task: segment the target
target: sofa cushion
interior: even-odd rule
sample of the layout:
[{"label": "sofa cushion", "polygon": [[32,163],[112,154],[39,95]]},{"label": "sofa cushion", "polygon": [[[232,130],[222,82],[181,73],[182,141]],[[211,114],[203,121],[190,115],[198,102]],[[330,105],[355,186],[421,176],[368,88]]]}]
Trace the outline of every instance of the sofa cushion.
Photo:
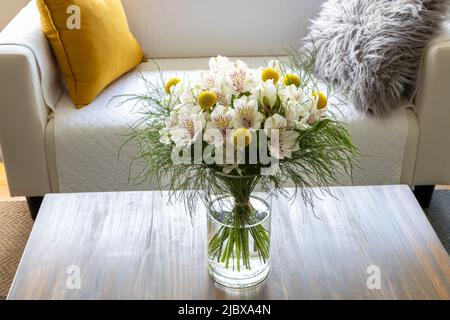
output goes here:
[{"label": "sofa cushion", "polygon": [[142,46],[147,57],[152,58],[176,58],[185,57],[194,58],[220,55],[233,56],[246,56],[285,55],[287,50],[297,47],[299,39],[306,34],[310,19],[316,15],[323,0],[190,0],[122,0],[127,15],[131,30]]},{"label": "sofa cushion", "polygon": [[43,31],[50,42],[74,104],[80,108],[90,103],[110,83],[140,63],[143,57],[143,53],[139,44],[129,30],[126,15],[120,0],[98,0],[94,1],[74,0],[69,1],[53,0],[36,0],[40,12]]},{"label": "sofa cushion", "polygon": [[411,99],[414,93],[419,67],[427,44],[438,32],[448,5],[448,0],[333,0],[328,0],[323,6],[322,11],[312,23],[310,35],[307,39],[307,46],[317,49],[316,72],[320,78],[350,89],[355,107],[368,114],[380,116],[384,115],[397,107],[403,98]]},{"label": "sofa cushion", "polygon": [[[109,87],[88,107],[81,110],[75,110],[68,94],[61,100],[55,111],[55,132],[49,133],[55,135],[55,149],[60,192],[90,192],[156,189],[154,184],[128,185],[129,166],[135,153],[135,147],[132,142],[124,147],[119,158],[119,150],[126,140],[124,133],[128,126],[139,119],[139,111],[132,102],[119,107],[108,103],[113,96],[122,94],[143,92],[143,84],[138,72],[157,82],[159,78],[156,65],[152,62],[140,65],[138,70],[128,73]],[[354,183],[360,185],[387,184],[397,184],[402,182],[402,170],[409,128],[414,125],[408,120],[407,111],[401,109],[382,120],[368,118],[356,112],[352,105],[341,107],[340,118],[348,124],[353,139],[364,155],[354,173]],[[195,70],[208,68],[208,59],[161,59],[156,61],[163,72],[165,78],[176,76],[183,78],[187,75],[194,78],[199,72]],[[252,67],[260,67],[272,58],[240,58]],[[347,177],[343,177],[339,184],[348,185],[352,183]],[[139,164],[133,168],[139,171]]]}]

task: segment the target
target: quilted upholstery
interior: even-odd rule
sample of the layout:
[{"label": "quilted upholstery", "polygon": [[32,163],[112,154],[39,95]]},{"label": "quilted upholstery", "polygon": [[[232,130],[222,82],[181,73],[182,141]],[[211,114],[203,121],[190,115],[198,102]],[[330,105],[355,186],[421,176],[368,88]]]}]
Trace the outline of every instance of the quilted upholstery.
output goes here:
[{"label": "quilted upholstery", "polygon": [[[118,160],[118,150],[126,139],[123,134],[129,124],[136,120],[139,115],[133,112],[133,105],[129,104],[119,107],[107,106],[112,96],[127,93],[136,93],[143,90],[142,83],[138,76],[138,72],[143,72],[147,78],[158,79],[159,75],[153,62],[140,65],[140,69],[130,73],[112,85],[87,108],[77,111],[66,94],[56,109],[56,126],[55,130],[57,165],[60,192],[87,192],[155,189],[155,185],[132,185],[128,184],[129,166],[135,149],[132,144],[125,146]],[[402,166],[408,128],[408,122],[404,109],[383,120],[369,119],[357,113],[351,105],[341,110],[347,122],[355,142],[366,156],[361,158],[360,168],[355,170],[354,183],[358,185],[397,184],[401,182]],[[185,72],[189,72],[189,77],[195,77],[196,70],[207,68],[208,59],[169,59],[156,61],[166,77],[173,76],[185,77]],[[269,58],[242,58],[252,67],[263,65]],[[350,185],[348,178],[343,178],[341,184]]]}]

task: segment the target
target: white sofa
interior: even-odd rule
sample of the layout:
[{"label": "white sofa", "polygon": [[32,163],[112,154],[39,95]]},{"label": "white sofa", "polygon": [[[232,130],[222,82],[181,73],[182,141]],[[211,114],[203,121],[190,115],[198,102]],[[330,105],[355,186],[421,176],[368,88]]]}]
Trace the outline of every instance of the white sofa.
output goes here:
[{"label": "white sofa", "polygon": [[[150,77],[157,77],[155,63],[146,63],[115,82],[90,105],[80,111],[75,109],[62,85],[55,62],[45,38],[40,30],[37,10],[33,0],[11,23],[0,36],[0,141],[11,194],[15,196],[37,197],[56,192],[110,191],[152,189],[153,185],[134,185],[128,183],[128,168],[133,151],[131,144],[118,160],[117,154],[120,143],[125,139],[121,134],[135,117],[129,105],[121,108],[105,107],[113,95],[141,90],[136,73],[141,70]],[[131,29],[142,45],[147,57],[155,59],[164,73],[181,73],[207,67],[207,57],[218,55],[241,57],[253,67],[275,56],[284,55],[286,49],[297,45],[299,39],[306,34],[309,21],[318,11],[322,0],[284,0],[280,1],[260,0],[198,0],[194,1],[176,0],[122,0],[128,16]],[[343,111],[354,140],[364,154],[352,182],[343,178],[342,184],[372,185],[377,184],[407,184],[411,186],[425,186],[450,183],[450,36],[443,35],[430,42],[424,57],[418,89],[413,101],[405,101],[398,111],[383,119],[372,119],[356,113],[350,104]]]}]

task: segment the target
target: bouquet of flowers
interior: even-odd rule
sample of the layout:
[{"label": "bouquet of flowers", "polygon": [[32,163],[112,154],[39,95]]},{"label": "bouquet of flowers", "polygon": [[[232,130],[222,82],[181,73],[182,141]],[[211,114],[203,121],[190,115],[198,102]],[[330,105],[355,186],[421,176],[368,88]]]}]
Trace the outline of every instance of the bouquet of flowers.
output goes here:
[{"label": "bouquet of flowers", "polygon": [[341,173],[349,174],[358,151],[352,142],[346,127],[334,117],[335,104],[331,103],[332,86],[327,86],[326,93],[320,90],[318,82],[312,75],[313,58],[294,55],[285,61],[275,60],[258,69],[250,69],[243,61],[231,61],[227,58],[219,56],[210,60],[209,70],[201,72],[196,79],[173,78],[156,82],[149,81],[143,77],[146,87],[146,93],[121,96],[121,103],[132,99],[139,104],[142,117],[139,122],[132,125],[128,133],[129,138],[137,144],[136,160],[143,164],[143,169],[135,178],[139,181],[152,180],[157,182],[161,189],[168,189],[172,194],[185,200],[188,208],[193,212],[197,199],[203,199],[209,208],[209,253],[210,271],[216,281],[234,287],[242,287],[254,284],[264,279],[268,271],[270,239],[270,204],[264,199],[253,194],[256,187],[264,192],[266,200],[270,195],[285,194],[284,186],[288,182],[296,188],[307,202],[311,202],[314,193],[313,186],[327,186],[335,182]]}]

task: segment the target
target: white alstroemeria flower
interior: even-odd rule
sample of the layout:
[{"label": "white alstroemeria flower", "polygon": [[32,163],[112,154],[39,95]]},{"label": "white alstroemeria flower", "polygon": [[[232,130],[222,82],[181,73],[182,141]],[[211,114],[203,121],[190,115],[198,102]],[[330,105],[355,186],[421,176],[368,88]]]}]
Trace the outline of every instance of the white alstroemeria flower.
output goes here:
[{"label": "white alstroemeria flower", "polygon": [[200,73],[200,81],[202,86],[204,90],[209,90],[215,87],[215,82],[216,74],[210,71],[205,71]]},{"label": "white alstroemeria flower", "polygon": [[166,128],[164,128],[159,131],[160,135],[160,141],[162,144],[169,145],[172,143],[170,136],[170,129]]},{"label": "white alstroemeria flower", "polygon": [[247,74],[247,75],[244,82],[244,86],[243,93],[250,92],[248,93],[252,93],[255,89],[255,88],[259,86],[261,82],[262,82],[260,77],[255,73],[251,71]]},{"label": "white alstroemeria flower", "polygon": [[206,127],[205,132],[203,137],[204,141],[211,145],[220,146],[224,145],[224,137],[221,131],[213,126],[211,123],[208,123]]},{"label": "white alstroemeria flower", "polygon": [[183,148],[191,146],[199,137],[199,134],[193,134],[188,130],[183,128],[177,127],[178,128],[174,128],[171,132],[171,138],[172,140],[175,144],[177,148]]},{"label": "white alstroemeria flower", "polygon": [[212,58],[210,59],[209,64],[210,69],[212,73],[227,73],[229,69],[231,66],[231,64],[228,58],[220,56],[216,56],[218,57]]},{"label": "white alstroemeria flower", "polygon": [[181,94],[179,100],[182,105],[190,104],[194,104],[196,103],[196,99],[194,93],[191,89],[189,89],[187,90]]},{"label": "white alstroemeria flower", "polygon": [[187,104],[192,102],[186,99],[182,101],[181,96],[182,98],[189,89],[189,85],[182,81],[171,87],[171,94],[163,97],[163,104],[167,105],[169,108],[174,109],[180,102],[183,104]]},{"label": "white alstroemeria flower", "polygon": [[217,99],[218,103],[224,105],[228,106],[231,101],[231,97],[233,93],[233,85],[231,80],[227,73],[222,72],[214,73],[210,71],[200,73],[200,84],[203,90],[212,91],[217,95]]},{"label": "white alstroemeria flower", "polygon": [[295,102],[296,103],[303,103],[305,99],[305,95],[303,89],[299,88],[298,88],[294,85],[290,85],[280,90],[279,94],[281,99],[282,99],[283,103]]},{"label": "white alstroemeria flower", "polygon": [[251,96],[250,97],[244,96],[234,101],[234,108],[236,112],[234,123],[234,127],[237,128],[256,129],[260,129],[262,121],[263,121],[264,117],[258,110],[258,103],[255,98]]},{"label": "white alstroemeria flower", "polygon": [[[175,90],[174,89],[176,95],[177,94],[179,98],[179,102],[183,105],[190,105],[194,104],[194,106],[197,102],[197,97],[199,93],[203,91],[202,86],[198,83],[192,85],[183,82],[183,85],[178,88],[178,84]],[[179,93],[177,92],[179,89]]]},{"label": "white alstroemeria flower", "polygon": [[306,98],[304,95],[303,98],[295,101],[292,99],[286,99],[285,91],[283,94],[280,94],[282,100],[282,104],[284,108],[285,116],[288,123],[288,128],[294,127],[300,130],[306,130],[315,118],[315,115],[317,111],[317,108],[314,104],[311,99]]},{"label": "white alstroemeria flower", "polygon": [[203,117],[202,111],[201,107],[195,104],[186,104],[179,109],[178,114],[178,116],[180,123],[182,118],[188,116],[190,117],[199,116]]},{"label": "white alstroemeria flower", "polygon": [[215,93],[216,93],[217,97],[218,103],[222,105],[227,106],[231,103],[231,99],[233,92],[233,86],[231,78],[226,74],[219,74],[215,77],[213,86],[210,90]]},{"label": "white alstroemeria flower", "polygon": [[[171,129],[177,126],[178,124],[178,112],[176,111],[172,111],[170,114],[170,115],[166,120],[165,122],[166,128]],[[175,109],[180,108],[183,106],[179,105],[175,107]]]},{"label": "white alstroemeria flower", "polygon": [[211,123],[217,128],[224,132],[228,129],[232,128],[233,121],[235,117],[236,111],[229,107],[226,107],[222,105],[217,105],[211,114],[210,119]]},{"label": "white alstroemeria flower", "polygon": [[304,113],[304,109],[303,109],[302,105],[295,103],[290,102],[285,105],[285,117],[287,121],[289,127],[294,126],[297,121],[301,118]]},{"label": "white alstroemeria flower", "polygon": [[282,116],[278,114],[276,114],[271,117],[268,118],[265,123],[264,128],[267,134],[270,135],[270,130],[282,130],[286,129],[288,125],[288,121]]},{"label": "white alstroemeria flower", "polygon": [[210,118],[210,122],[207,123],[204,136],[204,140],[210,144],[219,145],[223,145],[227,130],[232,128],[235,115],[235,111],[231,108],[220,105],[218,105],[211,114]]},{"label": "white alstroemeria flower", "polygon": [[326,115],[328,111],[328,108],[320,109],[318,107],[319,98],[318,97],[316,98],[312,97],[311,96],[309,105],[310,107],[310,115],[307,123],[311,125],[318,121]]},{"label": "white alstroemeria flower", "polygon": [[176,105],[172,108],[173,112],[176,112],[174,113],[178,114],[179,110],[184,106],[187,104],[192,104],[194,103],[189,103],[183,104],[185,103],[180,103]]},{"label": "white alstroemeria flower", "polygon": [[272,156],[279,160],[282,160],[286,158],[292,158],[292,153],[296,151],[300,150],[298,139],[300,135],[296,132],[287,130],[285,131],[279,131],[279,143],[276,143],[276,141],[271,141],[269,144],[269,150]]},{"label": "white alstroemeria flower", "polygon": [[273,108],[277,101],[278,96],[276,87],[273,83],[273,80],[269,80],[267,81],[262,83],[256,88],[255,93],[254,93],[258,100],[263,106],[266,111],[268,111]]},{"label": "white alstroemeria flower", "polygon": [[[267,119],[265,123],[265,131],[269,139],[271,140],[269,144],[269,150],[272,156],[277,159],[281,160],[287,157],[289,158],[292,157],[292,152],[298,151],[299,147],[298,140],[299,135],[296,131],[286,130],[288,122],[285,118],[278,114],[277,114]],[[275,138],[275,133],[279,137]]]},{"label": "white alstroemeria flower", "polygon": [[256,86],[260,83],[259,79],[254,72],[250,69],[248,67],[245,63],[241,61],[237,61],[237,62],[233,64],[228,74],[232,84],[234,93],[236,94],[240,94],[248,92],[252,92]]},{"label": "white alstroemeria flower", "polygon": [[200,107],[196,105],[184,105],[178,112],[178,124],[171,131],[171,140],[175,143],[177,147],[185,147],[189,146],[195,142],[201,135],[204,127],[206,123],[204,115]]},{"label": "white alstroemeria flower", "polygon": [[220,89],[215,88],[211,90],[211,91],[215,93],[217,97],[217,102],[222,105],[227,106],[229,106],[231,102],[232,95],[220,90]]},{"label": "white alstroemeria flower", "polygon": [[310,126],[308,122],[310,118],[310,113],[307,113],[304,117],[300,118],[302,119],[298,121],[295,121],[294,125],[297,130],[301,130],[302,131],[306,130],[310,128]]},{"label": "white alstroemeria flower", "polygon": [[289,102],[285,107],[285,115],[288,122],[288,126],[289,128],[293,127],[299,130],[303,131],[309,129],[311,124],[315,122],[315,115],[317,110],[315,106],[308,99],[304,99],[300,104]]}]

